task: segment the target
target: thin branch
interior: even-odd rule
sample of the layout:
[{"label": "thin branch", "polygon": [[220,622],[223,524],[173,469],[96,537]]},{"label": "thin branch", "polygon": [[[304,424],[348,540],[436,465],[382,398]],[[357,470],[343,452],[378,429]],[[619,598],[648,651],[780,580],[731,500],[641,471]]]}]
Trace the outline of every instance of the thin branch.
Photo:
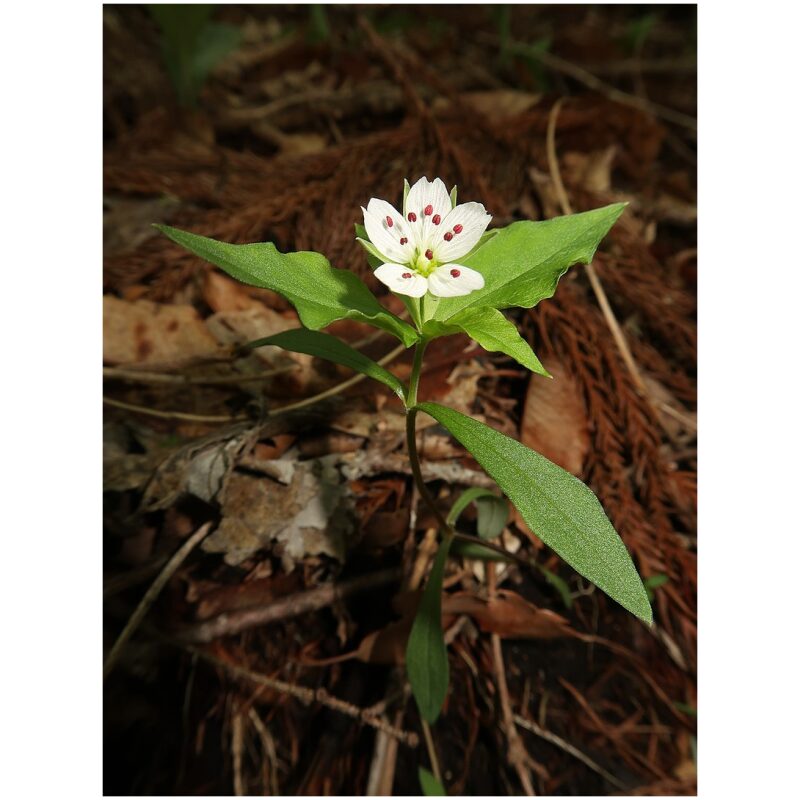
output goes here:
[{"label": "thin branch", "polygon": [[209,642],[220,637],[235,634],[254,627],[259,627],[321,609],[349,596],[394,582],[400,579],[402,572],[401,568],[396,567],[366,574],[345,582],[328,584],[283,598],[266,606],[260,606],[224,613],[205,621],[186,628],[178,633],[178,638],[185,642]]},{"label": "thin branch", "polygon": [[379,717],[372,715],[366,710],[330,695],[323,687],[316,690],[279,680],[231,663],[210,654],[197,647],[183,644],[183,649],[224,670],[233,676],[293,697],[306,705],[316,702],[330,709],[348,716],[387,734],[404,744],[413,748],[417,747],[419,740],[416,733],[399,729]]},{"label": "thin branch", "polygon": [[122,649],[141,623],[147,612],[172,576],[192,551],[207,535],[213,523],[209,522],[203,525],[190,537],[183,543],[156,578],[142,599],[112,647],[105,661],[103,672],[104,680],[108,677]]},{"label": "thin branch", "polygon": [[513,719],[516,724],[561,749],[579,760],[618,789],[626,793],[631,790],[622,783],[618,779],[595,762],[588,756],[565,740],[553,733],[542,728],[535,723],[519,715],[514,715]]}]

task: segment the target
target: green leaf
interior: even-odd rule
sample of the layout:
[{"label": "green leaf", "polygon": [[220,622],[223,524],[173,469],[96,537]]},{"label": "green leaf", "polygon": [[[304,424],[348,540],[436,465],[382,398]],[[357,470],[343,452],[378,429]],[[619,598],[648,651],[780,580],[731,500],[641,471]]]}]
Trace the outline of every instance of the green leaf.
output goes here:
[{"label": "green leaf", "polygon": [[426,322],[423,326],[423,334],[432,337],[464,332],[477,342],[481,347],[490,352],[503,352],[531,371],[546,377],[553,377],[543,366],[529,345],[521,336],[515,325],[506,318],[499,310],[489,307],[467,308],[456,314],[444,323],[436,321],[436,311],[433,319]]},{"label": "green leaf", "polygon": [[284,331],[278,334],[248,343],[247,348],[255,348],[268,345],[277,346],[289,351],[303,353],[325,359],[348,367],[384,384],[397,393],[400,398],[405,402],[405,388],[398,378],[380,365],[332,335],[321,332],[301,328]]},{"label": "green leaf", "polygon": [[510,563],[515,563],[515,559],[504,555],[483,545],[477,541],[467,541],[459,539],[455,539],[451,546],[451,554],[476,560],[487,561],[494,561]]},{"label": "green leaf", "polygon": [[573,264],[590,262],[600,242],[625,208],[625,203],[618,203],[587,212],[559,217],[545,221],[524,221],[512,223],[459,262],[480,272],[486,281],[483,289],[461,297],[445,298],[439,305],[433,318],[445,322],[466,308],[488,306],[499,309],[515,306],[530,308],[542,300],[553,295],[559,279]]},{"label": "green leaf", "polygon": [[233,244],[221,242],[164,225],[155,225],[159,230],[181,246],[221,268],[231,276],[247,284],[270,289],[282,295],[294,305],[303,324],[309,329],[318,330],[337,320],[346,318],[372,325],[393,334],[409,347],[420,338],[414,329],[384,308],[361,280],[353,272],[333,268],[322,254],[307,251],[280,253],[273,243]]},{"label": "green leaf", "polygon": [[456,500],[451,507],[446,519],[447,523],[451,526],[454,526],[460,516],[470,503],[481,497],[490,496],[496,496],[488,489],[477,487],[470,487],[463,492]]},{"label": "green leaf", "polygon": [[451,206],[454,209],[457,204],[457,187],[455,184],[451,190],[450,196]]},{"label": "green leaf", "polygon": [[507,524],[509,516],[509,506],[503,498],[492,495],[479,498],[476,501],[478,511],[477,520],[477,532],[480,537],[489,540],[495,538],[501,534]]},{"label": "green leaf", "polygon": [[406,668],[410,684],[421,715],[429,723],[433,723],[438,716],[445,699],[449,682],[449,666],[441,621],[441,600],[444,571],[450,543],[447,539],[440,546],[423,593],[406,648]]},{"label": "green leaf", "polygon": [[668,576],[664,574],[655,574],[650,576],[643,581],[649,600],[652,602],[654,598],[655,594],[654,590],[669,582]]},{"label": "green leaf", "polygon": [[419,781],[425,796],[446,796],[446,792],[442,785],[430,771],[423,767],[419,767]]},{"label": "green leaf", "polygon": [[456,439],[467,448],[517,508],[525,521],[538,536],[576,570],[628,610],[648,624],[652,624],[652,613],[644,586],[623,543],[608,519],[601,505],[591,490],[572,475],[515,440],[465,415],[437,404],[428,402],[419,404],[418,408],[427,413],[447,428]]},{"label": "green leaf", "polygon": [[478,534],[481,538],[490,539],[497,537],[503,530],[508,520],[509,508],[505,500],[487,489],[476,487],[471,487],[464,491],[455,502],[451,508],[446,519],[449,525],[454,526],[460,515],[471,501],[475,503],[477,511],[477,526]]},{"label": "green leaf", "polygon": [[573,602],[572,593],[569,586],[565,580],[555,573],[542,566],[537,565],[537,567],[547,581],[558,593],[566,608],[572,608]]},{"label": "green leaf", "polygon": [[404,219],[407,215],[407,198],[411,188],[408,180],[404,179],[403,199],[402,204],[402,213]]}]

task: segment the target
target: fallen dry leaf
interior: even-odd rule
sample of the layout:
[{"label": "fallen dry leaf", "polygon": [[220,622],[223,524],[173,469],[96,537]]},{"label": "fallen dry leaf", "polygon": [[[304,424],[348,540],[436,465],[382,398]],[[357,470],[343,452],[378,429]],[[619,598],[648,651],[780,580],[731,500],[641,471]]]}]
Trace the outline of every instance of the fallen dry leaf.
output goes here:
[{"label": "fallen dry leaf", "polygon": [[297,562],[306,556],[324,554],[343,561],[348,541],[356,529],[353,502],[349,489],[336,468],[335,456],[306,461],[292,462],[288,461],[276,462],[291,467],[282,476],[287,484],[263,477],[234,473],[229,478],[222,500],[222,520],[218,529],[203,542],[202,547],[207,552],[223,553],[225,561],[232,565],[239,564],[262,548],[272,550],[281,557],[284,571],[291,572]]},{"label": "fallen dry leaf", "polygon": [[513,591],[500,589],[494,599],[488,600],[468,592],[463,592],[443,596],[442,611],[443,615],[467,614],[477,622],[483,632],[496,633],[503,638],[529,638],[548,639],[571,635],[571,629],[567,620],[554,612],[539,608]]},{"label": "fallen dry leaf", "polygon": [[553,376],[552,380],[535,376],[531,377],[526,396],[520,431],[520,440],[526,445],[576,476],[580,476],[590,445],[589,426],[586,408],[579,384],[572,374],[556,363],[547,366]]},{"label": "fallen dry leaf", "polygon": [[144,299],[129,303],[110,294],[103,297],[103,359],[105,364],[145,364],[213,354],[219,349],[196,310],[190,305],[158,304]]}]

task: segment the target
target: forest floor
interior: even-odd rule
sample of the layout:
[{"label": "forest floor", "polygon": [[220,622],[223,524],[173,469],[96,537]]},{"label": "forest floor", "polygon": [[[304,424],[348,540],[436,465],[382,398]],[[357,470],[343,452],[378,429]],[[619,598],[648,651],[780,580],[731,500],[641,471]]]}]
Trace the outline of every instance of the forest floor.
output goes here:
[{"label": "forest floor", "polygon": [[[580,578],[513,515],[502,536],[503,547],[536,559],[537,570],[452,559],[443,600],[452,686],[434,735],[448,794],[520,794],[528,784],[541,794],[696,794],[696,34],[695,7],[553,6],[220,7],[213,19],[237,27],[241,42],[213,68],[192,110],[179,108],[159,47],[159,28],[143,6],[104,7],[104,579],[106,656],[104,781],[107,794],[420,794],[416,768],[429,764],[418,715],[403,676],[404,612],[421,582],[436,534],[434,517],[417,501],[405,455],[403,410],[392,394],[325,362],[268,348],[244,355],[238,345],[300,324],[291,306],[269,291],[242,286],[158,234],[150,224],[166,223],[229,242],[272,241],[281,250],[315,250],[358,273],[394,312],[403,308],[373,277],[352,230],[370,196],[399,202],[403,179],[439,176],[465,200],[483,201],[498,226],[626,201],[630,204],[592,264],[610,308],[604,310],[585,267],[570,269],[551,300],[510,314],[555,380],[529,376],[514,361],[451,336],[431,344],[419,396],[444,402],[513,436],[580,477],[596,492],[652,592],[655,625],[649,629]],[[492,485],[471,458],[430,419],[419,438],[428,484],[442,503],[468,485]],[[341,321],[330,329],[375,359],[388,355],[397,342],[354,323]],[[401,353],[388,366],[405,379],[411,361]]]}]

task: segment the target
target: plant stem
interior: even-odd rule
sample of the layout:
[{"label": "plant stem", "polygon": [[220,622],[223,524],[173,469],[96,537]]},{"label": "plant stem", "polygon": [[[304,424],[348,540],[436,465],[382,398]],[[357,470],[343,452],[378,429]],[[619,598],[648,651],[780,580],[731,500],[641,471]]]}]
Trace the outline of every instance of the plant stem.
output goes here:
[{"label": "plant stem", "polygon": [[452,537],[454,532],[437,506],[435,500],[427,488],[423,479],[419,457],[416,444],[416,420],[417,410],[416,406],[419,381],[424,352],[428,341],[424,338],[416,345],[411,374],[409,380],[406,425],[407,446],[413,477],[421,497],[434,514],[446,539]]}]

